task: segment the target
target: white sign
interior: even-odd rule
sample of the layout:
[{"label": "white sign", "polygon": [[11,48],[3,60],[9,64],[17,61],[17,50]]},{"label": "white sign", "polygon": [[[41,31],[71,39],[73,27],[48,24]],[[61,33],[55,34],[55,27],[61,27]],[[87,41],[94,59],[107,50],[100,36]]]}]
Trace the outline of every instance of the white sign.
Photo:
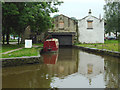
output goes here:
[{"label": "white sign", "polygon": [[32,48],[32,40],[25,40],[25,48]]}]

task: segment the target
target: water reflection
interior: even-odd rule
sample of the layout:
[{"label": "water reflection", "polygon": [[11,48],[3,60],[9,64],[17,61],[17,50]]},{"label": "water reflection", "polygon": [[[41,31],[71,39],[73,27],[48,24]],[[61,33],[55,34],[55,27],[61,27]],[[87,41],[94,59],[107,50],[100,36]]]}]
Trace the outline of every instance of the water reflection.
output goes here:
[{"label": "water reflection", "polygon": [[100,56],[84,52],[74,48],[60,48],[59,51],[59,53],[51,54],[46,54],[42,55],[43,61],[44,63],[33,65],[26,65],[22,66],[12,67],[3,68],[2,83],[3,88],[54,88],[52,87],[61,88],[103,88],[107,87],[110,88],[114,88],[118,87],[118,74],[120,75],[118,72],[118,65],[120,62],[118,62],[118,58],[109,57],[105,56]]},{"label": "water reflection", "polygon": [[48,53],[42,54],[43,60],[45,65],[46,64],[56,64],[58,57],[58,52],[54,53]]},{"label": "water reflection", "polygon": [[120,67],[120,60],[119,62],[120,59],[115,59],[112,57],[105,57],[104,63],[106,64],[104,66],[105,70],[105,74],[104,78],[106,87],[109,87],[114,88],[119,87],[119,85],[118,78],[119,80],[118,76],[120,76],[120,72],[118,72],[120,69],[119,65]]},{"label": "water reflection", "polygon": [[59,87],[66,88],[70,87],[73,88],[93,88],[91,87],[98,88],[103,88],[105,87],[104,78],[104,58],[100,57],[102,56],[98,56],[91,54],[89,54],[85,52],[79,51],[80,52],[76,52],[78,53],[78,57],[77,57],[79,62],[78,65],[78,71],[75,73],[65,77],[64,79],[60,79],[59,77],[53,77],[52,80],[53,78],[51,85],[53,87],[57,87],[61,88]]},{"label": "water reflection", "polygon": [[[82,74],[83,75],[87,78],[89,79],[89,85],[91,85],[92,80],[94,77],[98,77],[96,76],[104,73],[104,58],[100,57],[102,56],[98,56],[91,54],[89,54],[85,52],[80,52],[79,55],[79,61],[80,59],[79,64],[78,73]],[[103,77],[100,78],[103,80]],[[102,80],[101,84],[103,82]]]}]

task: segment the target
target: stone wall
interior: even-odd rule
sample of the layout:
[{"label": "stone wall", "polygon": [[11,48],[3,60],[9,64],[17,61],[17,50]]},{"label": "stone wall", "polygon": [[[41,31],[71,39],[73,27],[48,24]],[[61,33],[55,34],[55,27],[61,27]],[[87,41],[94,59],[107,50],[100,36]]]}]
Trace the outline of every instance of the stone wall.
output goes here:
[{"label": "stone wall", "polygon": [[110,56],[117,57],[119,58],[120,56],[120,52],[115,51],[111,51],[104,49],[99,49],[86,47],[76,46],[73,47],[78,48],[82,50],[87,52],[96,54],[101,55],[106,55]]},{"label": "stone wall", "polygon": [[25,57],[11,58],[4,58],[0,60],[1,63],[2,61],[2,67],[16,66],[25,65],[30,64],[34,64],[43,63],[42,58],[38,56],[34,56],[36,57]]},{"label": "stone wall", "polygon": [[[73,19],[61,14],[62,15],[57,16],[52,19],[54,19],[53,24],[54,24],[54,28],[53,29],[49,29],[48,33],[52,35],[54,38],[58,38],[59,42],[60,40],[60,45],[73,45],[75,41],[76,43],[77,39],[77,35],[78,37],[77,31],[78,31],[77,27],[78,25],[77,20],[73,20]],[[73,34],[67,35],[70,33],[75,33]],[[53,34],[56,33],[56,35]]]},{"label": "stone wall", "polygon": [[44,37],[44,35],[45,33],[38,34],[34,32],[31,32],[30,26],[28,26],[25,30],[23,34],[22,33],[22,38],[21,43],[25,43],[25,39],[31,39],[32,41],[32,43],[40,43],[40,41],[42,41]]},{"label": "stone wall", "polygon": [[25,39],[30,39],[31,29],[30,31],[30,26],[27,26],[27,27],[22,35],[22,39],[21,42],[24,43],[25,43]]},{"label": "stone wall", "polygon": [[[58,16],[53,18],[54,19],[53,24],[56,26],[54,28],[49,30],[49,32],[53,32],[51,31],[58,32],[76,32],[76,30],[77,22],[74,20],[66,16],[61,14],[61,15]],[[63,23],[63,27],[65,28],[61,29],[59,27],[60,23]]]}]

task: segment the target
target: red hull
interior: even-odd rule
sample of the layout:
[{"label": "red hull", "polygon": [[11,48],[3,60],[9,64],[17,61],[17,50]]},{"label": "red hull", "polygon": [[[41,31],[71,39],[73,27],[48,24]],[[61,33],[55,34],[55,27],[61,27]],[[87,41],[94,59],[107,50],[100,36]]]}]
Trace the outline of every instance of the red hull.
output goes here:
[{"label": "red hull", "polygon": [[56,52],[58,50],[59,46],[58,40],[56,39],[50,39],[44,42],[43,51],[46,52],[51,51],[52,52]]}]

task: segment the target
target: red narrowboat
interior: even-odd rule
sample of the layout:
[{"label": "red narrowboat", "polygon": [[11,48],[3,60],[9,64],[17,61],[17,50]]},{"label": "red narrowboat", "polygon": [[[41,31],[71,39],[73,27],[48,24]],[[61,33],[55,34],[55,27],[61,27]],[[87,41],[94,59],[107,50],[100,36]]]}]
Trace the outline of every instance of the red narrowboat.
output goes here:
[{"label": "red narrowboat", "polygon": [[58,39],[54,38],[50,39],[46,39],[48,40],[44,41],[43,50],[43,52],[54,52],[58,51],[59,47],[59,44]]}]

